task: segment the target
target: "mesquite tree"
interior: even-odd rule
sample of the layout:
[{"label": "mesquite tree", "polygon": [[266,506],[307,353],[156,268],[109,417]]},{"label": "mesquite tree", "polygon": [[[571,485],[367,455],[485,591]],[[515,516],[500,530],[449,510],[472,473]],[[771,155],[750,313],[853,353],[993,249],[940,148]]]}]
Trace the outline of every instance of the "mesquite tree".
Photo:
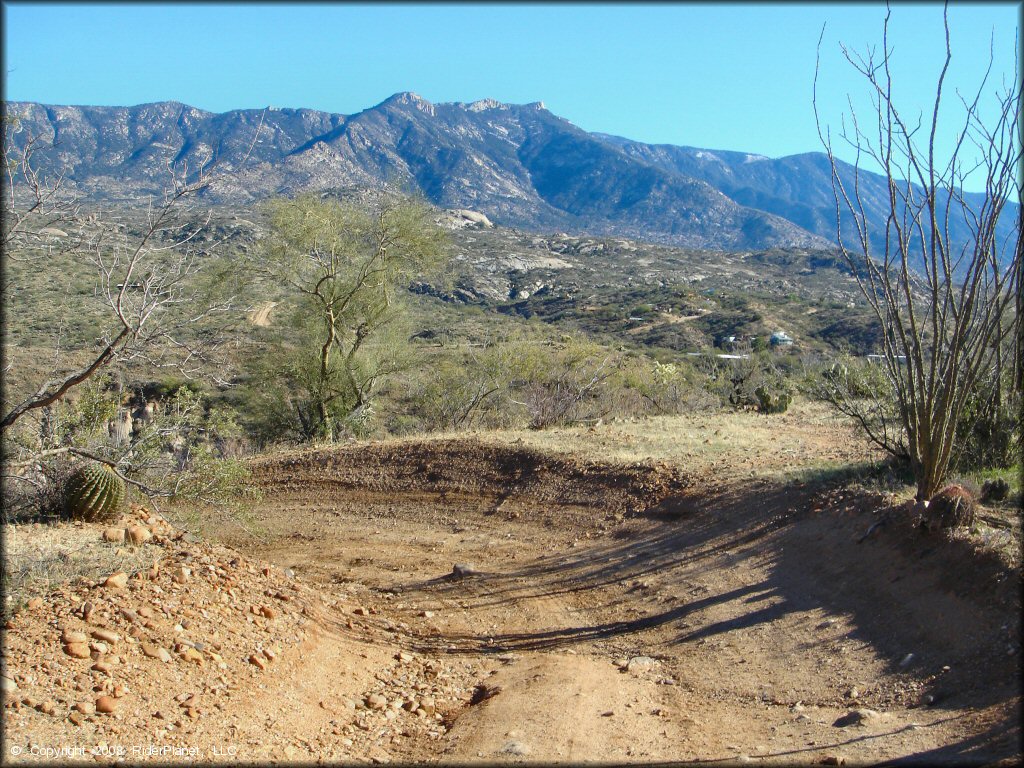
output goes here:
[{"label": "mesquite tree", "polygon": [[[962,430],[961,414],[971,394],[983,381],[1003,382],[1002,369],[1016,370],[1015,386],[1020,387],[1020,360],[1006,360],[1003,351],[1011,340],[1019,339],[1021,271],[1020,210],[1021,189],[1020,82],[991,86],[992,53],[985,77],[974,94],[948,93],[947,79],[952,61],[948,14],[944,15],[945,56],[928,115],[912,118],[895,103],[887,11],[881,48],[859,54],[842,45],[843,56],[861,75],[872,102],[871,115],[857,115],[852,103],[838,135],[857,155],[852,178],[839,170],[831,134],[818,116],[816,71],[814,106],[821,140],[831,163],[839,248],[883,331],[882,364],[901,427],[901,438],[883,448],[903,450],[914,472],[919,499],[930,499],[945,480]],[[868,215],[861,163],[869,158],[881,168],[888,182],[887,215],[884,222],[884,247],[878,252]],[[940,155],[936,136],[947,130],[948,101],[957,103],[956,141],[950,154]],[[984,203],[971,205],[962,189],[966,177],[984,178]],[[954,241],[949,234],[952,217],[960,217],[971,233],[966,243]],[[1015,218],[1009,238],[997,237],[997,224],[1002,216]],[[994,91],[996,109],[982,107]],[[1019,342],[1012,347],[1020,355]]]},{"label": "mesquite tree", "polygon": [[445,238],[425,204],[384,193],[365,203],[307,196],[294,200],[275,200],[269,205],[270,233],[253,267],[289,291],[298,313],[292,346],[296,354],[280,357],[286,362],[275,375],[288,382],[290,407],[304,437],[334,440],[365,413],[379,384],[401,366],[396,352],[400,341],[386,338],[389,327],[402,315],[401,289],[408,281],[440,266],[445,256]]}]

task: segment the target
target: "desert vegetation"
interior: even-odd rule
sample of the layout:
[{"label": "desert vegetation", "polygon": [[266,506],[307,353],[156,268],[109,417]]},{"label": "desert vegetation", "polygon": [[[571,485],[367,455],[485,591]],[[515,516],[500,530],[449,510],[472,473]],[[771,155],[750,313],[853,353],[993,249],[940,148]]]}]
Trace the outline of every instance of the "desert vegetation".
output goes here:
[{"label": "desert vegetation", "polygon": [[[503,290],[483,281],[489,261],[525,244],[520,235],[497,228],[449,228],[445,213],[400,196],[332,195],[273,201],[245,214],[205,211],[194,199],[210,179],[174,180],[162,205],[140,214],[85,207],[53,180],[34,175],[31,148],[8,161],[9,261],[5,286],[16,322],[5,330],[4,441],[11,509],[57,515],[63,480],[76,461],[99,461],[123,477],[133,494],[225,500],[244,485],[244,458],[272,448],[359,438],[484,429],[543,429],[607,421],[740,409],[771,416],[786,411],[794,397],[823,400],[851,418],[870,440],[916,471],[906,407],[892,395],[893,373],[908,370],[873,329],[883,305],[870,302],[849,249],[845,272],[834,257],[775,252],[735,261],[697,284],[685,278],[702,254],[653,246],[667,267],[649,279],[612,282],[642,244],[558,238],[541,242],[542,254],[587,253],[588,262],[512,267]],[[987,331],[970,381],[958,379],[956,417],[947,430],[961,450],[948,452],[946,471],[979,487],[990,475],[1012,478],[1020,461],[1019,388],[1013,385],[1015,309],[1004,301],[1012,285],[999,283],[998,339]],[[772,275],[801,263],[836,272],[822,283],[812,268],[798,289]],[[68,283],[40,280],[40,264],[62,269]],[[763,277],[745,287],[735,278],[757,264]],[[976,290],[987,286],[976,269]]]},{"label": "desert vegetation", "polygon": [[[1008,423],[1020,409],[1020,388],[1006,385],[1021,380],[1019,299],[1022,255],[1019,218],[1009,236],[1001,240],[995,230],[1008,202],[1021,200],[1019,124],[1021,93],[1017,82],[1003,82],[995,88],[995,109],[986,121],[979,105],[987,94],[993,61],[973,93],[956,95],[962,107],[953,119],[944,108],[945,82],[952,58],[947,8],[945,20],[945,59],[936,84],[930,120],[923,124],[904,112],[895,96],[888,34],[891,11],[885,15],[881,52],[871,47],[864,54],[844,49],[845,58],[863,78],[873,111],[858,115],[853,105],[838,138],[856,149],[858,159],[852,180],[844,180],[834,155],[831,133],[819,125],[819,134],[831,163],[839,248],[882,332],[882,356],[887,386],[883,389],[895,408],[887,421],[876,396],[868,416],[854,398],[843,395],[839,376],[828,390],[835,405],[859,420],[874,441],[891,453],[908,461],[916,479],[918,500],[927,501],[939,490],[953,464],[982,460],[976,438],[971,440],[973,451],[956,448],[973,433],[991,434],[996,455],[1014,441],[1019,455],[1021,438]],[[876,249],[878,238],[863,214],[866,198],[859,185],[861,155],[883,167],[889,189],[881,252]],[[963,189],[967,175],[977,172],[984,178],[984,204],[973,209],[965,204]],[[947,156],[936,158],[935,137],[952,120],[958,120],[956,148]],[[963,217],[971,235],[965,244],[955,244],[949,237],[951,217]],[[854,237],[845,234],[847,221],[853,223]]]},{"label": "desert vegetation", "polygon": [[[1005,213],[1020,196],[1019,87],[1000,91],[1000,118],[984,125],[974,102],[964,99],[963,138],[980,152],[989,202],[950,233],[948,218],[972,205],[961,189],[970,161],[959,154],[937,166],[931,146],[891,102],[888,46],[880,58],[845,53],[867,84],[878,113],[840,137],[884,166],[890,199],[880,238],[877,202],[833,153],[831,134],[821,131],[835,194],[837,243],[708,251],[611,236],[515,231],[472,211],[442,208],[386,185],[276,195],[244,207],[216,197],[246,177],[246,168],[169,162],[162,197],[91,198],[38,160],[53,147],[5,113],[3,378],[0,423],[5,543],[3,616],[14,639],[2,669],[15,738],[56,738],[73,726],[94,737],[236,739],[246,759],[566,759],[796,759],[831,765],[905,757],[1012,759],[1018,671],[1022,461],[1021,246],[1005,241]],[[532,160],[551,186],[572,174],[540,152]],[[588,138],[586,156],[625,165],[625,153]]]}]

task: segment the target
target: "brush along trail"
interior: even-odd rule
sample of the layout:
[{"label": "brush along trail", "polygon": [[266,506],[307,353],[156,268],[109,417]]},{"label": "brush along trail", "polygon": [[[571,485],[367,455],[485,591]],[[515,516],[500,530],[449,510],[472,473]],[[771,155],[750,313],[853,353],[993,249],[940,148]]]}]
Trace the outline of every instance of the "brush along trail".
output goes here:
[{"label": "brush along trail", "polygon": [[[1019,756],[1019,574],[996,559],[913,529],[893,500],[828,484],[771,479],[781,447],[796,429],[808,449],[851,461],[862,458],[844,429],[779,420],[788,432],[737,462],[638,461],[610,463],[586,458],[585,444],[607,438],[610,427],[575,431],[581,451],[544,451],[505,436],[389,441],[276,455],[254,462],[254,478],[265,494],[255,513],[258,538],[225,526],[210,544],[159,527],[145,544],[158,566],[137,572],[122,589],[93,583],[62,586],[18,614],[7,627],[5,759],[34,760],[32,745],[179,746],[203,762],[329,761],[474,763],[704,761],[777,764],[859,764],[911,758],[925,762],[1012,761]],[[66,653],[75,632],[85,635],[88,659]],[[112,701],[113,713],[93,712],[101,696]],[[96,628],[118,635],[113,643],[97,639]],[[190,760],[178,753],[134,759]],[[147,512],[122,524],[147,525]]]}]

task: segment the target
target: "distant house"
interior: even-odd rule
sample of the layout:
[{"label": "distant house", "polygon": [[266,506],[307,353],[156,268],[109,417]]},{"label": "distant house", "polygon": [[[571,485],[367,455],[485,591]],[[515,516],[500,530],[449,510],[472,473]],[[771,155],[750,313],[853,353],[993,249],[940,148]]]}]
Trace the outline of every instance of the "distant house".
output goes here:
[{"label": "distant house", "polygon": [[791,345],[795,342],[790,336],[781,330],[774,333],[770,336],[770,344],[773,346],[784,346]]},{"label": "distant house", "polygon": [[719,337],[715,345],[716,346],[728,352],[734,351],[741,342],[741,337],[731,334]]},{"label": "distant house", "polygon": [[712,356],[719,359],[748,359],[750,355],[744,354],[734,354],[716,353],[712,354],[707,352],[686,352],[685,355],[691,357],[703,357],[705,356],[710,357]]},{"label": "distant house", "polygon": [[[872,364],[879,364],[884,363],[886,358],[885,355],[879,354],[868,354],[866,357],[867,361]],[[897,355],[897,359],[900,364],[906,364],[906,355]]]}]

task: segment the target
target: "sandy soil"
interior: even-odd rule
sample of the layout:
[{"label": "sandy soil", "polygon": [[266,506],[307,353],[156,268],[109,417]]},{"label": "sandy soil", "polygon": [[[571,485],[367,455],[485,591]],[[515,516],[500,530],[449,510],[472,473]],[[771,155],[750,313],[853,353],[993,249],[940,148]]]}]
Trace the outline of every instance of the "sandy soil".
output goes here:
[{"label": "sandy soil", "polygon": [[[1020,759],[1020,572],[963,538],[951,540],[914,529],[894,499],[819,483],[773,480],[760,474],[777,459],[770,444],[728,475],[697,465],[658,461],[605,464],[574,453],[545,451],[494,437],[396,441],[274,456],[254,465],[265,496],[255,513],[259,538],[226,526],[213,534],[235,549],[167,537],[160,545],[167,570],[130,588],[126,600],[138,605],[159,585],[177,600],[168,614],[216,604],[229,582],[238,594],[221,612],[196,613],[186,635],[216,635],[224,667],[144,658],[128,643],[122,653],[133,682],[118,715],[91,715],[77,726],[65,719],[75,695],[57,696],[55,716],[23,704],[5,711],[5,750],[59,742],[125,744],[140,739],[197,746],[200,761],[525,762],[688,762],[792,764],[1014,763]],[[35,692],[70,662],[57,651],[33,664],[31,647],[57,645],[57,636],[86,596],[104,600],[100,587],[84,585],[71,595],[55,591],[43,606],[17,616],[8,629],[6,667],[22,693]],[[800,440],[825,445],[840,462],[860,456],[848,435],[810,424]],[[190,558],[200,560],[187,590],[175,589],[167,574]],[[200,693],[188,716],[165,716],[188,691]],[[260,671],[247,658],[258,647],[276,648],[275,658]],[[207,583],[207,565],[222,569],[228,581]],[[279,608],[269,620],[258,612],[268,602]],[[578,440],[600,440],[600,433],[579,431]]]}]

